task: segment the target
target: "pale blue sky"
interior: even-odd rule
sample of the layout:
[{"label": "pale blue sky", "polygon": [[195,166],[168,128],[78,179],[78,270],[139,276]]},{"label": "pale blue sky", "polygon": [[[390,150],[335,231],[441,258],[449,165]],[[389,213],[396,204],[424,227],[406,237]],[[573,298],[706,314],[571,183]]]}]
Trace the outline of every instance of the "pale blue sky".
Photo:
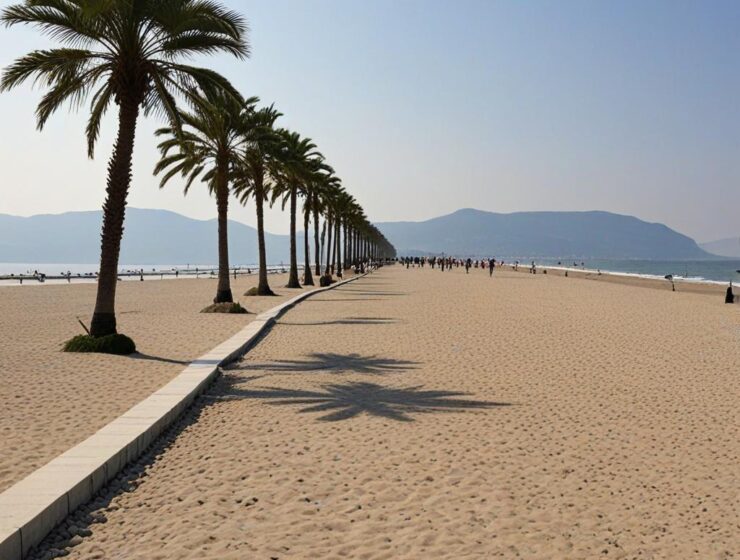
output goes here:
[{"label": "pale blue sky", "polygon": [[[283,124],[313,138],[373,220],[424,219],[466,207],[503,212],[526,210],[608,210],[664,223],[701,241],[740,234],[740,1],[551,1],[315,0],[230,0],[226,3],[244,13],[251,26],[252,59],[241,63],[224,56],[205,61],[225,74],[247,95],[258,95],[284,112]],[[36,131],[32,113],[40,95],[29,88],[0,95],[0,212],[24,215],[100,207],[114,126],[109,120],[94,163],[86,159],[83,134],[85,114],[58,113],[42,134]],[[166,208],[201,219],[215,216],[215,203],[196,190],[186,199],[175,184],[160,192],[151,171],[157,156],[151,132],[159,123],[150,120],[140,126],[134,164],[135,176],[129,200],[132,206]],[[31,29],[0,29],[0,67],[29,50],[49,44]],[[269,230],[285,232],[288,220],[275,211],[268,218]],[[233,217],[253,225],[253,207],[234,208]]]}]

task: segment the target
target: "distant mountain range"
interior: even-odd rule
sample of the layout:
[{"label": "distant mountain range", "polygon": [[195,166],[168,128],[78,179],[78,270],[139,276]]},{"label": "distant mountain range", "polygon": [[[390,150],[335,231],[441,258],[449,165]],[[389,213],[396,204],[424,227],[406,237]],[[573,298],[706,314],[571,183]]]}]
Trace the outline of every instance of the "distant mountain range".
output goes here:
[{"label": "distant mountain range", "polygon": [[670,260],[709,259],[715,257],[698,246],[694,240],[661,224],[648,223],[633,217],[598,211],[586,212],[526,212],[503,214],[470,209],[463,209],[451,214],[421,222],[390,222],[376,224],[397,250],[399,255],[409,255],[443,252],[447,254],[529,258],[547,257],[558,258],[659,259]]},{"label": "distant mountain range", "polygon": [[[0,262],[45,263],[97,263],[99,259],[102,211],[87,211],[50,215],[38,215],[30,217],[19,217],[0,214]],[[125,228],[121,251],[120,263],[135,265],[162,264],[170,265],[193,264],[213,265],[217,260],[217,224],[215,219],[206,221],[196,220],[165,210],[128,208],[126,212]],[[231,264],[252,264],[258,261],[256,229],[239,222],[229,221],[229,251]],[[289,236],[266,233],[266,243],[269,264],[289,263]]]},{"label": "distant mountain range", "polygon": [[[701,248],[691,239],[661,224],[648,223],[633,217],[603,212],[535,212],[500,214],[464,208],[449,215],[421,222],[390,222],[376,224],[396,247],[399,255],[430,254],[480,255],[508,258],[535,258],[539,257],[690,260],[714,258],[705,249],[730,256],[729,252],[721,252],[713,243]],[[19,217],[0,214],[0,262],[81,264],[98,262],[100,229],[102,216],[100,210],[28,217]],[[170,211],[128,208],[120,261],[122,265],[149,265],[216,264],[217,225],[215,220],[195,220]],[[229,221],[230,260],[232,264],[252,264],[257,262],[256,229],[241,223]],[[268,262],[276,264],[289,262],[289,236],[266,233]],[[301,249],[303,236],[298,241]]]},{"label": "distant mountain range", "polygon": [[716,255],[734,258],[740,258],[740,237],[731,238],[698,244],[702,249]]}]

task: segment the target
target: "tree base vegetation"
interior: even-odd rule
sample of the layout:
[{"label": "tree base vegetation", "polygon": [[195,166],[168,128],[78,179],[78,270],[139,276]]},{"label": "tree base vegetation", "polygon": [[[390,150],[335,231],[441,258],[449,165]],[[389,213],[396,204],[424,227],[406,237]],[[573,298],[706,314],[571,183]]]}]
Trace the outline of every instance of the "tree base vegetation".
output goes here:
[{"label": "tree base vegetation", "polygon": [[244,293],[244,296],[252,297],[257,296],[277,296],[277,294],[273,292],[274,291],[268,289],[268,291],[261,294],[258,288],[259,287],[252,287]]},{"label": "tree base vegetation", "polygon": [[225,302],[223,303],[217,303],[210,305],[202,310],[201,309],[201,313],[215,313],[238,314],[245,314],[249,312],[237,302]]},{"label": "tree base vegetation", "polygon": [[99,353],[119,355],[128,355],[136,352],[136,347],[134,341],[130,338],[121,334],[113,334],[101,337],[95,337],[88,335],[78,335],[66,342],[63,348],[63,352],[90,353]]}]

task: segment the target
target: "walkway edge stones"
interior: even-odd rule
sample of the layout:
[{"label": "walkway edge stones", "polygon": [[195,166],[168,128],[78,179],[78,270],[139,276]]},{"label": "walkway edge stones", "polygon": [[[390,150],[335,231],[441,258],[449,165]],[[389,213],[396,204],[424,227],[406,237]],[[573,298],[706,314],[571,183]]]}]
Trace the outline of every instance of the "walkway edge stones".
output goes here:
[{"label": "walkway edge stones", "polygon": [[176,420],[219,374],[219,368],[241,357],[275,322],[277,318],[301,301],[314,295],[356,280],[365,275],[359,275],[327,287],[305,292],[259,315],[238,333],[209,352],[190,363],[181,373],[157,391],[81,443],[68,450],[0,494],[0,560],[23,560],[30,549],[37,545],[60,523],[80,506],[88,501],[129,463],[135,461],[157,438],[162,432]]}]

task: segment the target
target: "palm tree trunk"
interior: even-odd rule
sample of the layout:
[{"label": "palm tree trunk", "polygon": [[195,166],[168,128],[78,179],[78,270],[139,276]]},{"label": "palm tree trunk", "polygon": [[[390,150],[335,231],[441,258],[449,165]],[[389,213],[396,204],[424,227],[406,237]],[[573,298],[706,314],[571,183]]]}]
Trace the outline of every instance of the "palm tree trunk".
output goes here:
[{"label": "palm tree trunk", "polygon": [[353,230],[350,226],[348,229],[348,252],[347,263],[348,269],[352,267],[354,262],[353,245]]},{"label": "palm tree trunk", "polygon": [[322,229],[321,240],[321,257],[320,261],[323,265],[324,260],[323,259],[324,250],[327,248],[326,241],[327,226],[328,220],[328,216],[324,221]]},{"label": "palm tree trunk", "polygon": [[257,294],[261,296],[270,296],[274,294],[269,285],[268,281],[264,223],[264,187],[259,177],[256,183],[254,192],[255,196],[257,219],[258,246],[259,260],[259,269],[258,273],[259,277],[258,281]]},{"label": "palm tree trunk", "polygon": [[349,229],[346,221],[345,220],[344,229],[344,258],[343,265],[345,271],[349,268],[349,261],[350,257],[349,252]]},{"label": "palm tree trunk", "polygon": [[[319,245],[319,214],[318,209],[315,205],[313,210],[314,232],[315,258],[316,264],[315,273],[317,277],[321,277],[321,261]],[[316,203],[316,200],[313,201]]]},{"label": "palm tree trunk", "polygon": [[115,299],[118,276],[117,270],[124,222],[127,196],[131,181],[131,167],[139,107],[137,103],[125,99],[121,102],[119,114],[118,134],[113,154],[109,163],[106,193],[106,197],[103,207],[103,220],[101,238],[101,252],[96,301],[90,327],[90,334],[94,337],[100,337],[116,333]]},{"label": "palm tree trunk", "polygon": [[218,282],[217,293],[213,303],[233,303],[233,298],[230,286],[228,240],[228,199],[229,195],[227,174],[225,170],[219,169],[217,180],[216,192],[218,216],[218,244],[219,266]]},{"label": "palm tree trunk", "polygon": [[333,273],[333,232],[334,228],[333,225],[333,221],[330,214],[327,218],[328,227],[327,228],[328,235],[327,242],[327,252],[326,271],[326,275],[329,275]]},{"label": "palm tree trunk", "polygon": [[335,222],[335,255],[336,271],[337,275],[341,274],[341,244],[340,246],[341,238],[341,221],[338,216]]},{"label": "palm tree trunk", "polygon": [[290,265],[289,279],[286,288],[300,288],[300,284],[298,276],[297,265],[296,229],[297,197],[297,190],[295,186],[291,186],[290,189]]},{"label": "palm tree trunk", "polygon": [[358,244],[357,242],[359,233],[358,233],[357,229],[353,230],[353,261],[355,265],[357,265],[358,257]]},{"label": "palm tree trunk", "polygon": [[357,241],[358,237],[358,233],[356,229],[353,229],[352,236],[352,249],[353,261],[353,265],[357,266],[358,256],[358,246]]},{"label": "palm tree trunk", "polygon": [[339,226],[337,225],[339,218],[338,216],[333,222],[331,226],[332,231],[331,252],[331,273],[334,274],[337,272],[337,233],[339,230]]},{"label": "palm tree trunk", "polygon": [[309,245],[309,234],[310,212],[309,198],[307,196],[304,206],[304,251],[305,255],[304,270],[304,285],[314,285],[311,269]]}]

